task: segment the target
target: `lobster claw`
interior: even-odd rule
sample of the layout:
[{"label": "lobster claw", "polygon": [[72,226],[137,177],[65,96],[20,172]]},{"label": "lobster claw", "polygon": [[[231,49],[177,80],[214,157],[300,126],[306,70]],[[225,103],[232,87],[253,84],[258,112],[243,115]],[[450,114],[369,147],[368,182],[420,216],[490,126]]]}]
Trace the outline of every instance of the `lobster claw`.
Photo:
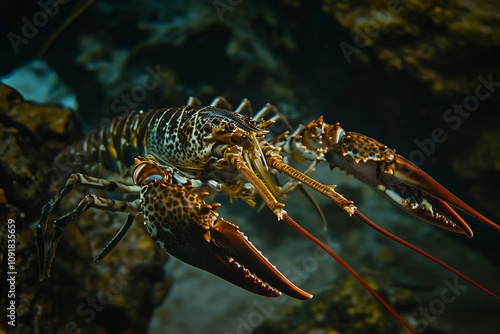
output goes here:
[{"label": "lobster claw", "polygon": [[210,204],[205,203],[204,198],[208,193],[194,191],[194,187],[190,184],[175,184],[171,174],[150,155],[147,159],[141,157],[137,158],[134,173],[134,183],[141,186],[141,206],[145,225],[152,238],[160,248],[164,248],[170,254],[182,261],[218,276],[242,288],[260,295],[271,297],[277,297],[283,293],[298,299],[310,299],[312,295],[300,289],[291,282],[272,265],[235,225],[221,218],[215,210],[220,204],[216,203]]},{"label": "lobster claw", "polygon": [[[417,166],[388,147],[369,137],[353,132],[344,132],[338,136],[338,143],[329,143],[329,148],[334,148],[326,153],[326,159],[332,168],[338,167],[353,175],[361,181],[372,186],[396,203],[399,207],[425,221],[451,231],[464,234],[470,237],[474,236],[472,230],[469,226],[451,206],[460,209],[495,229],[500,230],[499,226],[465,203],[445,188]],[[337,124],[330,125],[331,129],[335,128],[336,134],[340,133],[341,127]]]},{"label": "lobster claw", "polygon": [[261,295],[273,297],[280,296],[282,292],[292,297],[299,299],[310,299],[312,295],[300,289],[291,282],[268,261],[255,246],[252,245],[244,234],[240,232],[237,226],[221,218],[214,225],[211,231],[210,258],[215,259],[208,268],[202,268],[224,279],[245,289]]}]

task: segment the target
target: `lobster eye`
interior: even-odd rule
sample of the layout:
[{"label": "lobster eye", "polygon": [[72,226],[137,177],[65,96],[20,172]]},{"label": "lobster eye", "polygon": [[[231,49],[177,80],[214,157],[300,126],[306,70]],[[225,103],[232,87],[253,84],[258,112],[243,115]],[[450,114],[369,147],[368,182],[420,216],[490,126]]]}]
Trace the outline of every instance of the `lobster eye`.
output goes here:
[{"label": "lobster eye", "polygon": [[208,124],[206,124],[203,126],[203,130],[207,133],[211,133],[212,131],[212,125],[207,123]]},{"label": "lobster eye", "polygon": [[235,129],[235,125],[233,123],[229,123],[227,124],[226,125],[226,129],[231,132]]}]

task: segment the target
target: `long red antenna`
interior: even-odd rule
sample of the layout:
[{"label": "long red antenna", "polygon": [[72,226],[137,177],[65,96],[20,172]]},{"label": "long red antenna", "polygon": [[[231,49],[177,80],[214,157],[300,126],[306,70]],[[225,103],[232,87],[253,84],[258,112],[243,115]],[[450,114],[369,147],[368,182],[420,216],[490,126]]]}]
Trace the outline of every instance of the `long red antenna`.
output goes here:
[{"label": "long red antenna", "polygon": [[408,242],[400,238],[381,227],[362,214],[359,210],[355,210],[353,214],[363,222],[378,232],[391,239],[410,249],[415,252],[427,258],[448,270],[471,284],[484,292],[497,300],[500,300],[500,297],[483,286],[449,265],[428,253]]},{"label": "long red antenna", "polygon": [[346,262],[337,254],[325,244],[320,240],[310,233],[296,222],[287,214],[283,214],[283,218],[286,222],[300,233],[306,237],[320,247],[331,256],[342,266],[365,287],[396,319],[399,322],[411,333],[416,333],[401,317],[374,289],[370,287],[368,283]]}]

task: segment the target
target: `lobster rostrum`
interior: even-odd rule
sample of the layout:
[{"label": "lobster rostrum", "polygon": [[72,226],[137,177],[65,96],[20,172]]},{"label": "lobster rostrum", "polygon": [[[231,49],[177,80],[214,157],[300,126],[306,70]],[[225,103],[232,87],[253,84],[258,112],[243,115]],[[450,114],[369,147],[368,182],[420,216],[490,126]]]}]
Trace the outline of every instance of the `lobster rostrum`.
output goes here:
[{"label": "lobster rostrum", "polygon": [[[499,226],[476,211],[453,195],[419,168],[384,145],[364,135],[344,131],[338,123],[331,125],[324,122],[322,117],[296,129],[285,132],[274,138],[266,138],[270,125],[279,120],[288,126],[286,118],[269,103],[253,117],[244,115],[251,112],[250,103],[245,99],[234,113],[225,99],[218,97],[208,106],[200,106],[198,99],[190,98],[188,105],[180,108],[160,109],[147,112],[139,111],[114,119],[110,124],[91,134],[81,143],[60,155],[71,154],[81,157],[83,173],[72,174],[63,189],[44,206],[37,229],[41,280],[49,277],[58,242],[64,227],[90,208],[129,213],[124,225],[96,257],[95,261],[102,259],[122,238],[138,214],[142,214],[147,231],[158,246],[184,262],[212,273],[247,290],[269,297],[279,296],[283,293],[298,299],[307,299],[313,296],[293,284],[260,253],[234,224],[220,217],[216,211],[221,203],[206,203],[207,195],[225,193],[230,200],[241,199],[254,207],[257,194],[280,221],[284,220],[332,256],[354,276],[411,332],[411,327],[344,261],[326,245],[299,225],[287,213],[280,199],[294,188],[307,186],[324,195],[351,215],[355,216],[376,230],[446,268],[496,299],[500,298],[492,292],[438,259],[401,239],[377,225],[359,211],[354,204],[335,191],[335,186],[321,184],[309,176],[319,162],[326,161],[333,168],[340,168],[380,191],[402,208],[423,220],[452,231],[472,236],[472,230],[451,206],[463,210],[497,230]],[[53,221],[54,233],[46,253],[44,242],[49,215],[76,184],[86,187],[139,195],[134,201],[110,199],[93,194],[86,195],[73,210]],[[300,163],[309,163],[301,172],[284,162],[283,156],[288,156]],[[273,174],[282,173],[287,178],[282,182],[277,182]]]}]

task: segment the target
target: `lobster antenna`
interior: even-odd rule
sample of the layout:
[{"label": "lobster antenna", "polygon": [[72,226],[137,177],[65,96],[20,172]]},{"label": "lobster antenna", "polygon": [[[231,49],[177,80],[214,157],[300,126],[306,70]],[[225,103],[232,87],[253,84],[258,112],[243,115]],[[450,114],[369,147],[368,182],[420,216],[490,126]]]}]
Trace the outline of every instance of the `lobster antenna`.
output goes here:
[{"label": "lobster antenna", "polygon": [[314,208],[317,213],[318,214],[323,226],[323,230],[326,232],[328,228],[328,225],[326,217],[318,203],[305,188],[301,183],[297,187],[310,203]]},{"label": "lobster antenna", "polygon": [[495,299],[500,301],[500,297],[480,284],[476,282],[467,276],[456,269],[437,258],[414,245],[400,238],[386,230],[380,226],[376,224],[356,209],[353,214],[360,220],[369,226],[376,231],[400,244],[421,255],[443,267],[469,283],[474,286],[481,290]]},{"label": "lobster antenna", "polygon": [[93,0],[89,0],[87,1],[81,1],[76,4],[76,9],[63,23],[50,37],[42,46],[38,52],[37,57],[41,58],[63,31],[95,1]]},{"label": "lobster antenna", "polygon": [[332,200],[336,204],[346,210],[350,215],[354,215],[363,222],[378,232],[412,250],[445,268],[497,300],[500,300],[500,297],[495,294],[483,286],[442,261],[408,242],[398,237],[379,226],[373,222],[359,211],[353,204],[353,202],[347,200],[342,196],[334,191],[333,186],[328,187],[310,178],[304,174],[290,166],[283,163],[281,157],[277,156],[273,156],[270,165],[275,168],[293,177],[297,180],[323,194]]},{"label": "lobster antenna", "polygon": [[284,213],[283,218],[288,224],[310,240],[320,247],[338,262],[342,266],[354,277],[392,314],[392,316],[399,322],[411,333],[416,333],[401,317],[374,289],[370,287],[370,285],[343,259],[324,243],[305,229],[291,218],[288,214]]}]

